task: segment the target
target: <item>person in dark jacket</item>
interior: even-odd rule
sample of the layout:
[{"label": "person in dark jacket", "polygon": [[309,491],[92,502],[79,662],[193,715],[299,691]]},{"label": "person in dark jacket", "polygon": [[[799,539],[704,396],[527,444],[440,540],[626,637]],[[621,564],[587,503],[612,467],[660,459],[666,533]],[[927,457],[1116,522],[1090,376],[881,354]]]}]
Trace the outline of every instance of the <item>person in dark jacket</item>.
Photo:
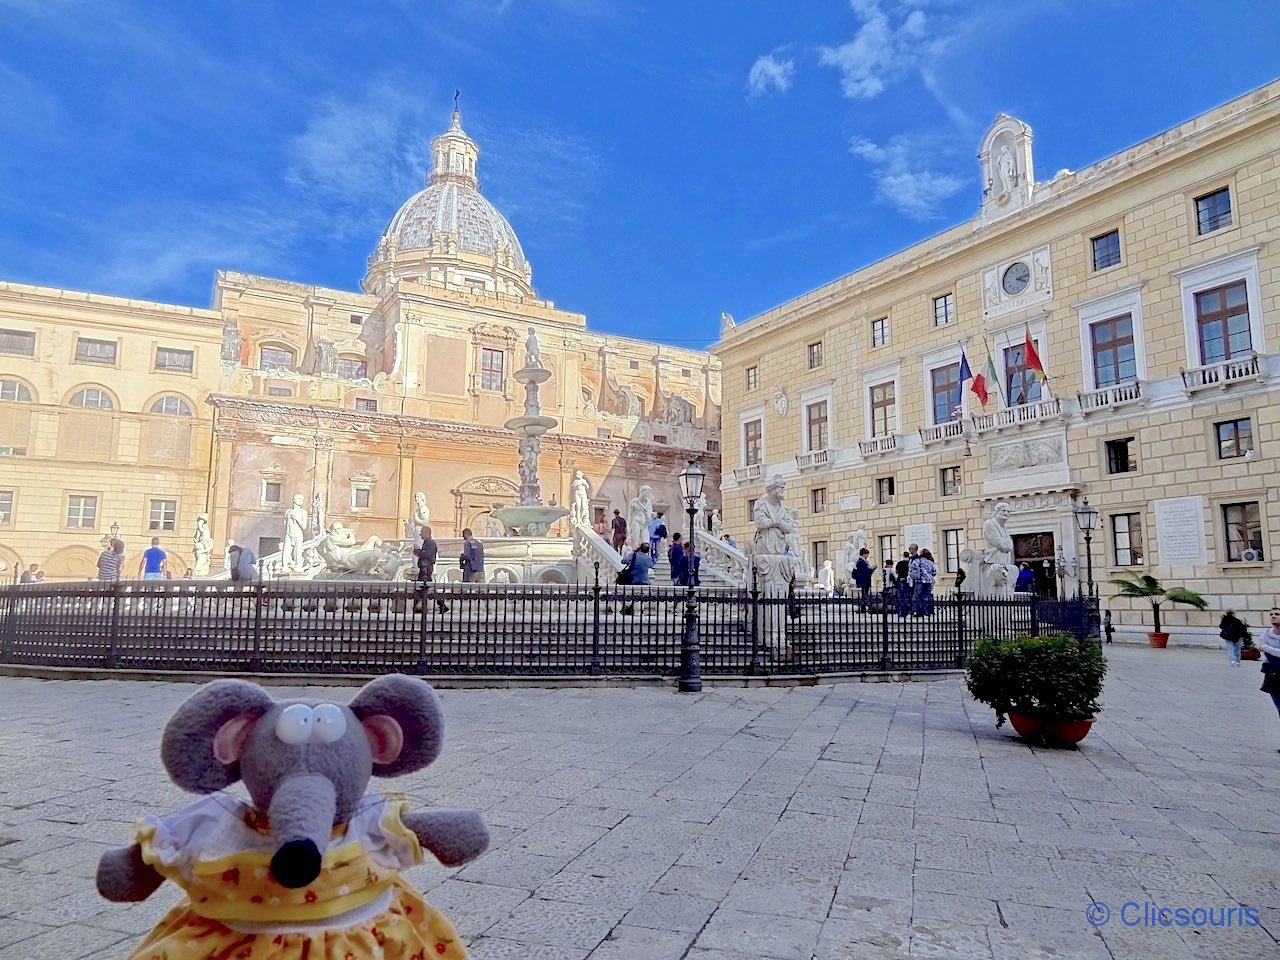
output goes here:
[{"label": "person in dark jacket", "polygon": [[910,614],[913,597],[913,587],[909,580],[910,563],[913,558],[913,554],[907,551],[895,565],[895,607],[897,615],[905,618]]},{"label": "person in dark jacket", "polygon": [[[434,581],[434,567],[438,558],[438,546],[432,535],[432,530],[428,525],[420,528],[421,545],[414,548],[413,552],[417,563],[417,589],[423,594],[424,598],[430,593],[430,589],[427,585]],[[438,596],[435,601],[438,610],[442,613],[448,612],[449,606]]]},{"label": "person in dark jacket", "polygon": [[253,582],[258,579],[257,558],[253,550],[234,543],[228,550],[230,579],[234,582]]},{"label": "person in dark jacket", "polygon": [[1243,644],[1250,635],[1247,625],[1235,615],[1234,610],[1228,608],[1220,621],[1220,634],[1231,666],[1239,666]]},{"label": "person in dark jacket", "polygon": [[621,516],[620,510],[615,508],[613,511],[613,517],[611,522],[612,544],[613,548],[621,554],[622,549],[625,547],[627,538],[627,522],[625,518]]},{"label": "person in dark jacket", "polygon": [[1015,592],[1033,592],[1035,588],[1035,575],[1029,564],[1023,562],[1020,566],[1015,583]]},{"label": "person in dark jacket", "polygon": [[874,571],[873,566],[869,560],[870,552],[868,548],[864,547],[859,550],[859,556],[853,572],[853,579],[860,592],[860,599],[865,606],[869,602]]},{"label": "person in dark jacket", "polygon": [[677,584],[685,583],[685,578],[687,574],[687,561],[681,534],[677,533],[672,536],[672,544],[668,551],[668,560],[670,568],[670,575],[672,583]]}]

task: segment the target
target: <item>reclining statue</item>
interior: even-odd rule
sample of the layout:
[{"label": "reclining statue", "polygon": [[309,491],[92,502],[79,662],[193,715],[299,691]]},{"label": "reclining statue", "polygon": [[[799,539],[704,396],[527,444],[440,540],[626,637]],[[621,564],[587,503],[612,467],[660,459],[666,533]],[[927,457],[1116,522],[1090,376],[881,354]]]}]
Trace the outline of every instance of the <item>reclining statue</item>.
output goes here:
[{"label": "reclining statue", "polygon": [[358,545],[354,529],[346,527],[339,521],[334,521],[329,528],[327,535],[317,546],[317,551],[325,562],[328,573],[340,574],[351,573],[366,576],[373,576],[380,573],[387,578],[393,577],[401,562],[395,553],[383,547],[383,542],[378,536],[371,536]]}]

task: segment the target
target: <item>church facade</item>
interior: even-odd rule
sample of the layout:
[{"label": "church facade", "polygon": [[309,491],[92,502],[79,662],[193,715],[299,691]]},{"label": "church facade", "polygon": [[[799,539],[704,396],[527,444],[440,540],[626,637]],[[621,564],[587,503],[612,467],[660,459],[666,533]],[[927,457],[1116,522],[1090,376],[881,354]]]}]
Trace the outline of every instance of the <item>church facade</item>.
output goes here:
[{"label": "church facade", "polygon": [[497,533],[490,511],[518,502],[517,441],[502,425],[524,409],[512,372],[522,363],[527,336],[534,331],[551,378],[541,387],[541,407],[561,424],[543,439],[540,464],[542,496],[566,505],[574,469],[582,469],[591,484],[592,519],[610,516],[646,484],[681,517],[677,473],[693,458],[719,482],[720,381],[718,360],[703,352],[590,332],[585,317],[538,298],[521,244],[511,226],[480,192],[476,175],[479,151],[454,112],[450,127],[432,142],[433,166],[424,189],[404,203],[377,242],[359,291],[344,291],[226,271],[217,273],[211,309],[195,309],[0,282],[0,559],[13,569],[40,562],[51,580],[92,576],[100,541],[115,525],[132,558],[152,535],[168,548],[176,577],[189,569],[196,517],[207,513],[218,558],[231,540],[271,554],[282,536],[284,512],[296,494],[364,536],[399,539],[417,492],[425,493],[436,536]]},{"label": "church facade", "polygon": [[[863,543],[881,566],[916,542],[935,553],[942,587],[951,588],[966,549],[984,549],[983,524],[1005,502],[1016,561],[1030,566],[1042,593],[1073,595],[1090,573],[1119,624],[1150,627],[1150,609],[1117,599],[1107,580],[1135,571],[1205,594],[1211,613],[1164,606],[1166,622],[1208,629],[1229,606],[1258,626],[1280,594],[1280,489],[1276,482],[1280,437],[1280,191],[1280,83],[1272,83],[1082,170],[1036,181],[1030,127],[1007,115],[997,118],[980,146],[981,208],[973,219],[735,326],[728,317],[713,353],[721,359],[725,396],[724,507],[726,527],[742,529],[769,476],[781,475],[815,567],[830,557],[840,570]],[[1086,500],[1098,512],[1089,551],[1076,517]]]}]

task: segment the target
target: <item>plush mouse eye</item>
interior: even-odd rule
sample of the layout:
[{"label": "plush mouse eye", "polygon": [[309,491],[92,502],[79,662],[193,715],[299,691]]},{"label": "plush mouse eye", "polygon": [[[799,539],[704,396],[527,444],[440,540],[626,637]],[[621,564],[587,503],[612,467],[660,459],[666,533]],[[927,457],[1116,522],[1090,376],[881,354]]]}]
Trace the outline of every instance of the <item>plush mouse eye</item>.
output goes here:
[{"label": "plush mouse eye", "polygon": [[313,712],[311,708],[303,704],[294,704],[285,708],[279,716],[275,729],[276,737],[286,744],[297,745],[307,743],[311,738],[313,723]]},{"label": "plush mouse eye", "polygon": [[314,739],[322,743],[332,743],[342,738],[347,728],[347,720],[341,708],[333,704],[321,704],[313,709],[314,729],[313,735]]}]

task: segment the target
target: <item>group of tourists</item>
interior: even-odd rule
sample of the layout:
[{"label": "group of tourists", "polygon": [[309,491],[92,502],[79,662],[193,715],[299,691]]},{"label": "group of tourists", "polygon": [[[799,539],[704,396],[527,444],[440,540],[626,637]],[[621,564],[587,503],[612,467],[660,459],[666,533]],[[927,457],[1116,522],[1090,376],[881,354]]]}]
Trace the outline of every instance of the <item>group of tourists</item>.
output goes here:
[{"label": "group of tourists", "polygon": [[[419,542],[413,549],[417,570],[417,588],[425,595],[430,592],[429,584],[434,583],[434,570],[439,558],[439,547],[433,536],[432,527],[423,525],[419,530]],[[485,556],[483,542],[476,538],[471,528],[465,528],[462,532],[462,548],[459,557],[459,565],[462,583],[485,583]],[[434,601],[440,613],[447,613],[450,606],[437,594]]]},{"label": "group of tourists", "polygon": [[[169,567],[167,552],[160,546],[160,537],[152,537],[148,548],[140,555],[136,575],[139,580],[163,580],[172,579],[172,573]],[[106,542],[96,564],[99,582],[116,582],[122,579],[125,569],[125,545],[122,539],[113,538]],[[37,579],[43,579],[42,571]]]},{"label": "group of tourists", "polygon": [[883,574],[886,597],[891,598],[898,617],[920,617],[931,616],[934,611],[934,591],[938,570],[931,551],[912,543],[902,557],[893,565],[886,559]]}]

